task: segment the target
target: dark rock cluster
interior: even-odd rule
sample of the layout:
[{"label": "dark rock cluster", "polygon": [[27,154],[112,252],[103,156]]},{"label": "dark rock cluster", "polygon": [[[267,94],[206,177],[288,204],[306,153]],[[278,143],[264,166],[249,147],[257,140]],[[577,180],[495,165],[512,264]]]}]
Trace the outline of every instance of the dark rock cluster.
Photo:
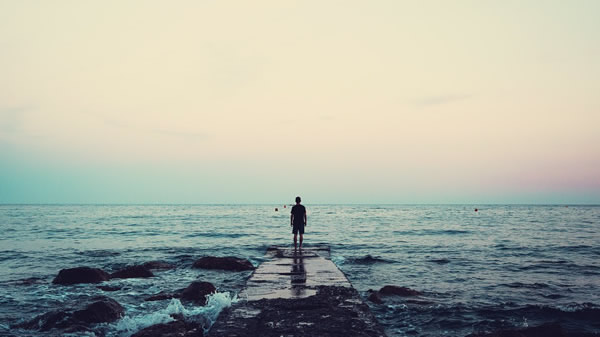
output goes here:
[{"label": "dark rock cluster", "polygon": [[95,297],[88,305],[81,309],[73,311],[69,309],[65,309],[55,310],[38,316],[27,322],[17,325],[18,328],[31,329],[46,331],[53,329],[65,329],[65,331],[79,331],[86,330],[90,324],[99,323],[106,323],[115,321],[121,317],[124,313],[124,309],[119,303],[108,297]]},{"label": "dark rock cluster", "polygon": [[392,285],[386,285],[378,291],[369,290],[368,300],[374,303],[381,304],[384,302],[382,297],[387,296],[400,296],[404,297],[417,296],[422,295],[422,293],[416,290],[405,287],[396,286]]},{"label": "dark rock cluster", "polygon": [[172,322],[154,325],[143,329],[132,335],[132,337],[204,337],[204,332],[203,328],[200,324],[193,322],[188,322],[181,320],[177,320]]},{"label": "dark rock cluster", "polygon": [[[124,315],[124,309],[119,303],[110,298],[102,296],[94,298],[84,307],[78,309],[68,308],[54,310],[38,316],[28,321],[13,326],[13,327],[31,330],[46,331],[57,329],[65,333],[88,331],[93,324],[114,322]],[[53,279],[52,284],[67,285],[90,283],[99,283],[113,279],[140,278],[154,277],[152,270],[161,270],[174,269],[175,265],[162,261],[152,261],[139,265],[130,266],[109,274],[101,269],[84,266],[60,270],[57,276]],[[157,336],[176,337],[202,337],[204,333],[203,325],[197,322],[187,321],[180,314],[173,322],[151,326],[138,332],[133,336],[142,337]],[[196,305],[205,305],[207,301],[207,296],[217,291],[211,283],[198,281],[194,281],[186,288],[170,292],[164,291],[145,299],[147,301],[177,298],[192,302]],[[231,257],[203,257],[193,265],[197,268],[217,269],[233,271],[253,270],[254,266],[247,260]],[[106,292],[122,290],[121,286],[105,284],[96,287]],[[31,282],[39,282],[39,280],[32,278]]]},{"label": "dark rock cluster", "polygon": [[164,291],[146,298],[145,301],[154,301],[167,299],[174,298],[180,298],[183,300],[187,300],[192,301],[199,305],[205,305],[207,300],[207,296],[215,292],[216,292],[216,288],[210,283],[207,282],[193,281],[187,288],[178,290],[174,292],[166,292]]},{"label": "dark rock cluster", "polygon": [[207,256],[201,258],[194,262],[193,266],[194,268],[211,269],[216,269],[232,271],[239,271],[254,270],[255,268],[250,261],[233,257],[215,257]]},{"label": "dark rock cluster", "polygon": [[154,276],[152,272],[147,268],[143,266],[131,266],[110,274],[100,269],[87,267],[78,267],[59,270],[59,274],[51,281],[55,284],[68,285],[86,283],[98,283],[112,279],[127,278],[141,278]]},{"label": "dark rock cluster", "polygon": [[155,275],[148,268],[142,265],[138,265],[136,266],[131,266],[110,274],[110,277],[114,279],[138,278],[143,278],[152,277]]},{"label": "dark rock cluster", "polygon": [[110,275],[104,271],[100,269],[87,267],[75,267],[77,268],[62,269],[57,276],[52,282],[56,284],[68,285],[82,283],[99,283],[110,279]]},{"label": "dark rock cluster", "polygon": [[[98,283],[112,279],[141,278],[153,277],[152,269],[166,270],[175,268],[175,266],[169,263],[161,261],[150,261],[140,265],[129,266],[110,274],[98,268],[81,267],[62,269],[53,281],[54,284],[69,285],[83,283]],[[231,271],[239,271],[254,270],[255,268],[249,260],[232,257],[215,257],[207,256],[201,258],[194,262],[193,267],[205,269],[217,269]]]},{"label": "dark rock cluster", "polygon": [[207,300],[207,296],[212,293],[216,292],[216,288],[210,283],[206,282],[200,282],[196,281],[191,283],[188,287],[181,292],[181,299],[193,301],[201,305],[205,305]]},{"label": "dark rock cluster", "polygon": [[299,337],[307,336],[336,337],[380,337],[385,336],[383,329],[378,324],[366,304],[362,302],[357,291],[353,288],[332,286],[333,287],[319,287],[316,295],[305,298],[283,299],[265,299],[237,304],[227,309],[221,314],[224,318],[217,321],[206,336],[215,337],[220,336],[243,337],[261,336],[266,337],[292,336]]}]

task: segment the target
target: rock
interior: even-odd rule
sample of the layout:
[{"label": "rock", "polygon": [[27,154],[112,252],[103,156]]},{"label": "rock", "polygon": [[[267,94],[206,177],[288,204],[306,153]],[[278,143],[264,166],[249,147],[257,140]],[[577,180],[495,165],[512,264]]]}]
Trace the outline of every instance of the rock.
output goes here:
[{"label": "rock", "polygon": [[66,331],[79,331],[86,330],[89,325],[95,323],[107,323],[112,322],[120,318],[124,313],[123,307],[116,301],[107,297],[95,297],[92,302],[83,309],[72,312],[68,309],[64,310],[56,310],[38,316],[27,322],[17,325],[15,327],[33,330],[47,331],[53,329],[62,329]]},{"label": "rock", "polygon": [[387,285],[385,286],[379,290],[379,294],[385,296],[389,295],[404,296],[415,296],[422,295],[422,293],[418,291],[405,287],[400,287],[391,285]]},{"label": "rock", "polygon": [[206,256],[208,257],[203,257],[194,262],[193,268],[212,269],[218,269],[232,271],[237,271],[254,270],[255,268],[249,260],[232,257],[214,257]]},{"label": "rock", "polygon": [[194,301],[202,305],[206,305],[206,296],[215,292],[216,292],[216,288],[210,283],[206,282],[193,281],[181,294],[181,299]]},{"label": "rock", "polygon": [[506,330],[502,330],[490,333],[481,333],[471,334],[466,337],[567,337],[568,335],[562,327],[557,323],[547,323],[542,325],[534,327],[530,327],[522,329]]},{"label": "rock", "polygon": [[110,276],[109,274],[100,269],[87,267],[75,267],[77,268],[62,269],[57,276],[51,283],[66,285],[82,283],[98,283],[109,280]]},{"label": "rock", "polygon": [[185,320],[185,318],[183,314],[181,313],[171,313],[169,316],[175,320],[178,321],[176,320],[181,320],[181,321]]},{"label": "rock", "polygon": [[314,336],[341,337],[350,336],[373,337],[384,337],[385,333],[365,303],[360,300],[360,296],[355,289],[347,287],[328,287],[318,286],[316,295],[303,298],[284,298],[264,299],[253,301],[241,301],[224,310],[208,332],[206,336],[215,337],[229,336],[244,337]]},{"label": "rock", "polygon": [[34,330],[47,331],[53,328],[63,328],[68,326],[68,321],[71,316],[70,313],[62,310],[56,310],[37,316],[31,320],[26,322],[15,325],[14,327],[23,329]]},{"label": "rock", "polygon": [[149,269],[141,265],[137,265],[135,266],[130,266],[118,271],[111,274],[110,277],[113,278],[123,279],[128,278],[142,278],[153,277],[154,275]]},{"label": "rock", "polygon": [[203,337],[204,333],[201,325],[196,323],[186,322],[179,320],[167,323],[154,325],[143,329],[132,335],[132,337]]},{"label": "rock", "polygon": [[157,294],[156,294],[144,299],[144,301],[155,301],[168,299],[175,298],[179,298],[181,295],[181,291],[177,292],[169,293],[171,292],[165,292],[163,291]]},{"label": "rock", "polygon": [[107,297],[98,297],[94,298],[94,302],[88,305],[85,309],[76,311],[73,314],[73,318],[79,322],[90,323],[112,322],[120,318],[124,313],[124,309],[119,303],[112,299]]},{"label": "rock", "polygon": [[97,288],[102,290],[105,291],[111,292],[113,291],[117,291],[123,288],[120,286],[111,286],[105,285],[107,286],[97,286]]},{"label": "rock", "polygon": [[150,261],[143,264],[141,265],[148,269],[153,270],[163,270],[174,269],[176,266],[170,263],[162,261]]},{"label": "rock", "polygon": [[382,304],[383,302],[383,301],[378,291],[372,291],[368,297],[368,300],[374,303],[378,304]]}]

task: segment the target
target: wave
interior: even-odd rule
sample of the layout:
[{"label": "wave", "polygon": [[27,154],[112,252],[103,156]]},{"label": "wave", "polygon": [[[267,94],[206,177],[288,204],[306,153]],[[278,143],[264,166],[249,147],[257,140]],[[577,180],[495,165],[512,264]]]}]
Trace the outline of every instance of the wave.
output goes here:
[{"label": "wave", "polygon": [[600,275],[600,266],[592,265],[581,265],[574,263],[558,261],[560,262],[547,262],[541,261],[538,263],[529,264],[517,267],[518,270],[526,271],[539,270],[545,270],[549,272],[558,273],[563,273],[565,270],[568,271],[581,273],[585,275]]},{"label": "wave", "polygon": [[30,257],[26,254],[22,252],[16,251],[1,251],[0,254],[0,262],[14,260],[19,260],[23,259],[23,260],[28,258]]},{"label": "wave", "polygon": [[182,237],[186,238],[205,237],[215,237],[230,238],[234,238],[245,237],[253,235],[254,234],[242,233],[222,233],[216,232],[196,232],[198,233],[189,234]]},{"label": "wave", "polygon": [[171,315],[181,314],[187,319],[202,323],[205,332],[206,334],[222,310],[230,306],[238,301],[237,296],[233,296],[228,292],[218,292],[208,296],[207,305],[200,307],[192,307],[188,309],[181,303],[179,299],[172,299],[166,308],[148,314],[144,314],[132,317],[128,316],[123,317],[113,325],[118,336],[123,337],[128,337],[140,330],[153,325],[171,322],[175,320]]},{"label": "wave", "polygon": [[453,229],[441,230],[431,230],[427,229],[429,230],[399,230],[393,231],[394,234],[399,235],[450,235],[471,234],[472,232],[473,231],[465,230],[457,230]]},{"label": "wave", "polygon": [[454,331],[450,336],[464,336],[485,331],[490,332],[511,329],[518,329],[530,326],[536,326],[546,323],[558,322],[567,332],[567,336],[592,336],[597,330],[600,325],[600,307],[591,303],[575,303],[567,305],[548,306],[528,304],[520,305],[511,302],[500,305],[487,306],[469,305],[464,303],[425,305],[413,304],[408,301],[400,305],[388,305],[377,308],[376,313],[380,308],[379,316],[384,324],[400,327],[397,331],[409,334],[438,335],[439,329],[446,329]]},{"label": "wave", "polygon": [[538,289],[551,287],[547,284],[543,283],[536,283],[530,284],[518,282],[512,282],[514,283],[503,284],[501,285],[511,288],[519,288]]},{"label": "wave", "polygon": [[111,250],[89,250],[85,251],[80,251],[75,254],[91,257],[106,257],[117,256],[121,255],[121,253]]}]

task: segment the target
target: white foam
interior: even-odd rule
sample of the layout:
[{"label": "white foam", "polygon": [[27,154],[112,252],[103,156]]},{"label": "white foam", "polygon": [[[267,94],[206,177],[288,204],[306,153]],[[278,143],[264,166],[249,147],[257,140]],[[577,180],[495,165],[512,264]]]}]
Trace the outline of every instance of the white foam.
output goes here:
[{"label": "white foam", "polygon": [[190,319],[196,321],[202,321],[206,332],[216,320],[220,312],[225,308],[231,306],[231,304],[237,302],[237,296],[231,296],[229,292],[220,293],[218,292],[207,296],[207,304],[204,306],[187,308],[181,303],[179,299],[172,299],[166,308],[155,312],[131,317],[125,316],[114,324],[117,336],[127,337],[144,328],[157,324],[167,323],[173,321],[172,314],[182,314],[186,319]]}]

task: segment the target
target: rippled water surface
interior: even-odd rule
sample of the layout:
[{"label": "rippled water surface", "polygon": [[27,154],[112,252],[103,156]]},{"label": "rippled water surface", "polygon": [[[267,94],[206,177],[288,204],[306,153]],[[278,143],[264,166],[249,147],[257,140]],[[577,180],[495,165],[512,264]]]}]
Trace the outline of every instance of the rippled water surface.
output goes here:
[{"label": "rippled water surface", "polygon": [[[573,334],[600,333],[600,206],[478,206],[478,213],[470,206],[338,205],[308,205],[307,244],[330,244],[333,259],[366,299],[368,290],[391,284],[409,287],[424,293],[418,298],[389,298],[382,304],[369,304],[390,336],[464,336],[470,333],[558,322]],[[175,312],[209,317],[229,303],[243,286],[250,273],[227,273],[190,269],[192,262],[203,255],[246,257],[256,265],[260,264],[269,245],[290,244],[289,209],[279,205],[127,205],[1,205],[0,210],[0,333],[24,337],[32,333],[9,327],[44,312],[100,294],[111,296],[125,307],[127,316],[116,323],[98,328],[98,334],[126,336]],[[109,284],[123,287],[119,291],[106,293],[92,285],[60,286],[50,284],[60,269],[78,266],[98,267],[110,272],[127,265],[143,263],[152,260],[164,260],[178,265],[176,269],[156,272],[156,278],[113,280]],[[206,308],[186,307],[177,301],[144,302],[143,298],[163,290],[174,290],[184,287],[197,278],[215,283],[220,295]]]}]

